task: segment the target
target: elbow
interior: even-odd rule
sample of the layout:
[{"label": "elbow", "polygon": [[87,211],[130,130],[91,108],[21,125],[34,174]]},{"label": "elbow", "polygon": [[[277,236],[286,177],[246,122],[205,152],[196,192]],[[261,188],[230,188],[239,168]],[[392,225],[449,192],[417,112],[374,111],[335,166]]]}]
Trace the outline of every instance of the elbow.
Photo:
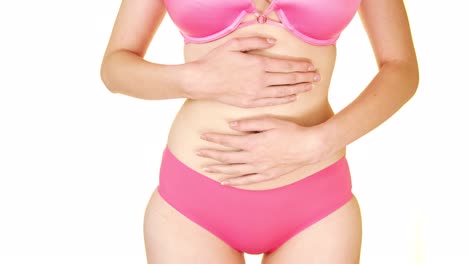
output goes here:
[{"label": "elbow", "polygon": [[419,83],[419,69],[417,63],[408,63],[403,67],[402,68],[402,76],[405,80],[405,84],[406,94],[406,102],[410,100],[410,99],[414,97],[418,89]]},{"label": "elbow", "polygon": [[415,61],[411,63],[410,62],[407,69],[406,70],[408,74],[408,80],[409,78],[408,85],[408,90],[409,88],[411,92],[410,94],[410,98],[414,96],[415,95],[417,90],[418,90],[420,77],[419,69],[417,61]]},{"label": "elbow", "polygon": [[388,67],[390,71],[398,75],[399,83],[403,85],[405,89],[407,101],[411,99],[416,93],[418,89],[420,76],[419,75],[419,67],[416,59],[412,60],[399,60],[389,61],[380,65],[379,65],[381,70]]},{"label": "elbow", "polygon": [[108,58],[106,57],[102,60],[100,68],[100,78],[102,82],[107,89],[109,91],[112,93],[117,93],[117,92],[113,87],[113,85],[111,85],[111,80],[109,71]]}]

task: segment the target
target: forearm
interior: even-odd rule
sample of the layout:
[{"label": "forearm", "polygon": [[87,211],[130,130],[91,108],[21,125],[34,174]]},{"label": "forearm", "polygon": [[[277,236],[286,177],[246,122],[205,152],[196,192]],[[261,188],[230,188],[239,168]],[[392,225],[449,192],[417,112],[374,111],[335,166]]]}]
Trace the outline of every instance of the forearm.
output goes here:
[{"label": "forearm", "polygon": [[106,57],[103,61],[101,67],[101,78],[106,87],[113,93],[119,93],[141,99],[152,100],[156,100],[178,98],[188,98],[189,96],[185,91],[186,84],[187,80],[186,75],[186,64],[170,65],[158,64],[149,62],[143,59],[139,56],[129,51],[118,51]]},{"label": "forearm", "polygon": [[335,115],[321,125],[324,129],[326,141],[330,144],[332,149],[337,150],[349,144],[377,127],[398,111],[414,94],[417,88],[419,80],[419,76],[417,64],[391,62],[385,64],[380,68],[379,72],[373,79],[362,93],[352,102]]}]

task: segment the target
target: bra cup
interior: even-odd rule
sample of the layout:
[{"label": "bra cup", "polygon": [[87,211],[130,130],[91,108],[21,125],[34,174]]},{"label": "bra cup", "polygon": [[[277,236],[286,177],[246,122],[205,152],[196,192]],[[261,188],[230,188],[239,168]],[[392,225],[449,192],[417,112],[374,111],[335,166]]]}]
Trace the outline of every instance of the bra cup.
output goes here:
[{"label": "bra cup", "polygon": [[179,30],[190,36],[197,37],[202,37],[210,35],[223,30],[233,24],[233,23],[244,10],[248,10],[250,8],[250,4],[249,0],[240,1],[202,0],[191,0],[187,1],[173,0],[164,0],[168,14]]},{"label": "bra cup", "polygon": [[[360,0],[330,0],[326,1],[322,0],[295,0],[292,2],[282,1],[278,7],[281,11],[289,23],[291,27],[305,35],[309,36],[315,39],[325,40],[337,38],[343,30],[351,21],[359,8]],[[302,2],[304,4],[298,4],[298,2]]]}]

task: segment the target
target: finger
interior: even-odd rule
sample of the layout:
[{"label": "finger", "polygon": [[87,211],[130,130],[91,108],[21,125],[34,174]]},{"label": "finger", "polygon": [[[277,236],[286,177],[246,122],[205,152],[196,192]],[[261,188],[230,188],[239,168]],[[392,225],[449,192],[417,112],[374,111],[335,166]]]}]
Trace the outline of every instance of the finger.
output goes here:
[{"label": "finger", "polygon": [[226,151],[222,150],[206,149],[201,149],[197,151],[197,155],[202,157],[209,158],[216,160],[222,163],[230,164],[239,163],[247,163],[249,160],[247,153],[243,151]]},{"label": "finger", "polygon": [[285,59],[269,57],[262,57],[265,61],[264,66],[265,64],[265,71],[270,72],[306,72],[313,71],[316,69],[315,67],[310,61],[298,60]]},{"label": "finger", "polygon": [[260,98],[268,98],[283,97],[297,94],[309,91],[313,89],[314,89],[314,87],[311,83],[307,82],[308,83],[303,83],[288,85],[269,86],[262,89],[256,94]]},{"label": "finger", "polygon": [[263,131],[271,129],[278,127],[283,120],[278,119],[273,117],[259,117],[261,118],[256,118],[246,119],[236,120],[229,122],[230,127],[236,130],[241,131]]},{"label": "finger", "polygon": [[266,176],[262,174],[250,174],[252,175],[247,175],[239,177],[231,178],[227,178],[221,181],[221,184],[226,185],[243,185],[255,183],[270,180],[270,177]]},{"label": "finger", "polygon": [[243,163],[241,164],[219,165],[210,165],[203,168],[204,171],[212,173],[220,173],[229,175],[234,176],[241,176],[255,173],[256,171],[255,167],[250,164]]},{"label": "finger", "polygon": [[283,96],[285,97],[269,98],[262,98],[254,100],[251,104],[250,107],[257,107],[270,106],[289,103],[296,101],[297,97],[294,93],[293,95]]},{"label": "finger", "polygon": [[291,72],[287,73],[281,72],[266,72],[265,75],[265,83],[267,86],[276,85],[283,85],[303,83],[311,83],[320,81],[321,78],[319,72]]},{"label": "finger", "polygon": [[259,37],[260,36],[255,36],[253,37],[237,37],[229,39],[225,44],[225,45],[228,50],[235,51],[241,51],[243,52],[251,50],[260,49],[264,49],[272,47],[274,45],[274,40],[272,40],[273,42],[270,42],[271,38]]},{"label": "finger", "polygon": [[200,137],[201,139],[218,144],[238,149],[242,149],[245,144],[246,138],[249,135],[235,135],[216,133],[203,133]]}]

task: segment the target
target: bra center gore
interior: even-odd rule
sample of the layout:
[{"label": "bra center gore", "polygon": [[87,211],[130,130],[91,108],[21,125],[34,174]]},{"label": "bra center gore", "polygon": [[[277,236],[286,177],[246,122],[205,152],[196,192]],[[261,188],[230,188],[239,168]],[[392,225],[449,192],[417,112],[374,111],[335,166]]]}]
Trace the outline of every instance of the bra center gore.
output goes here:
[{"label": "bra center gore", "polygon": [[260,0],[261,2],[265,2],[267,3],[266,7],[262,10],[259,10],[258,7],[255,2],[257,0],[250,0],[251,2],[252,7],[254,8],[256,12],[263,15],[267,15],[267,13],[271,11],[276,0]]}]

